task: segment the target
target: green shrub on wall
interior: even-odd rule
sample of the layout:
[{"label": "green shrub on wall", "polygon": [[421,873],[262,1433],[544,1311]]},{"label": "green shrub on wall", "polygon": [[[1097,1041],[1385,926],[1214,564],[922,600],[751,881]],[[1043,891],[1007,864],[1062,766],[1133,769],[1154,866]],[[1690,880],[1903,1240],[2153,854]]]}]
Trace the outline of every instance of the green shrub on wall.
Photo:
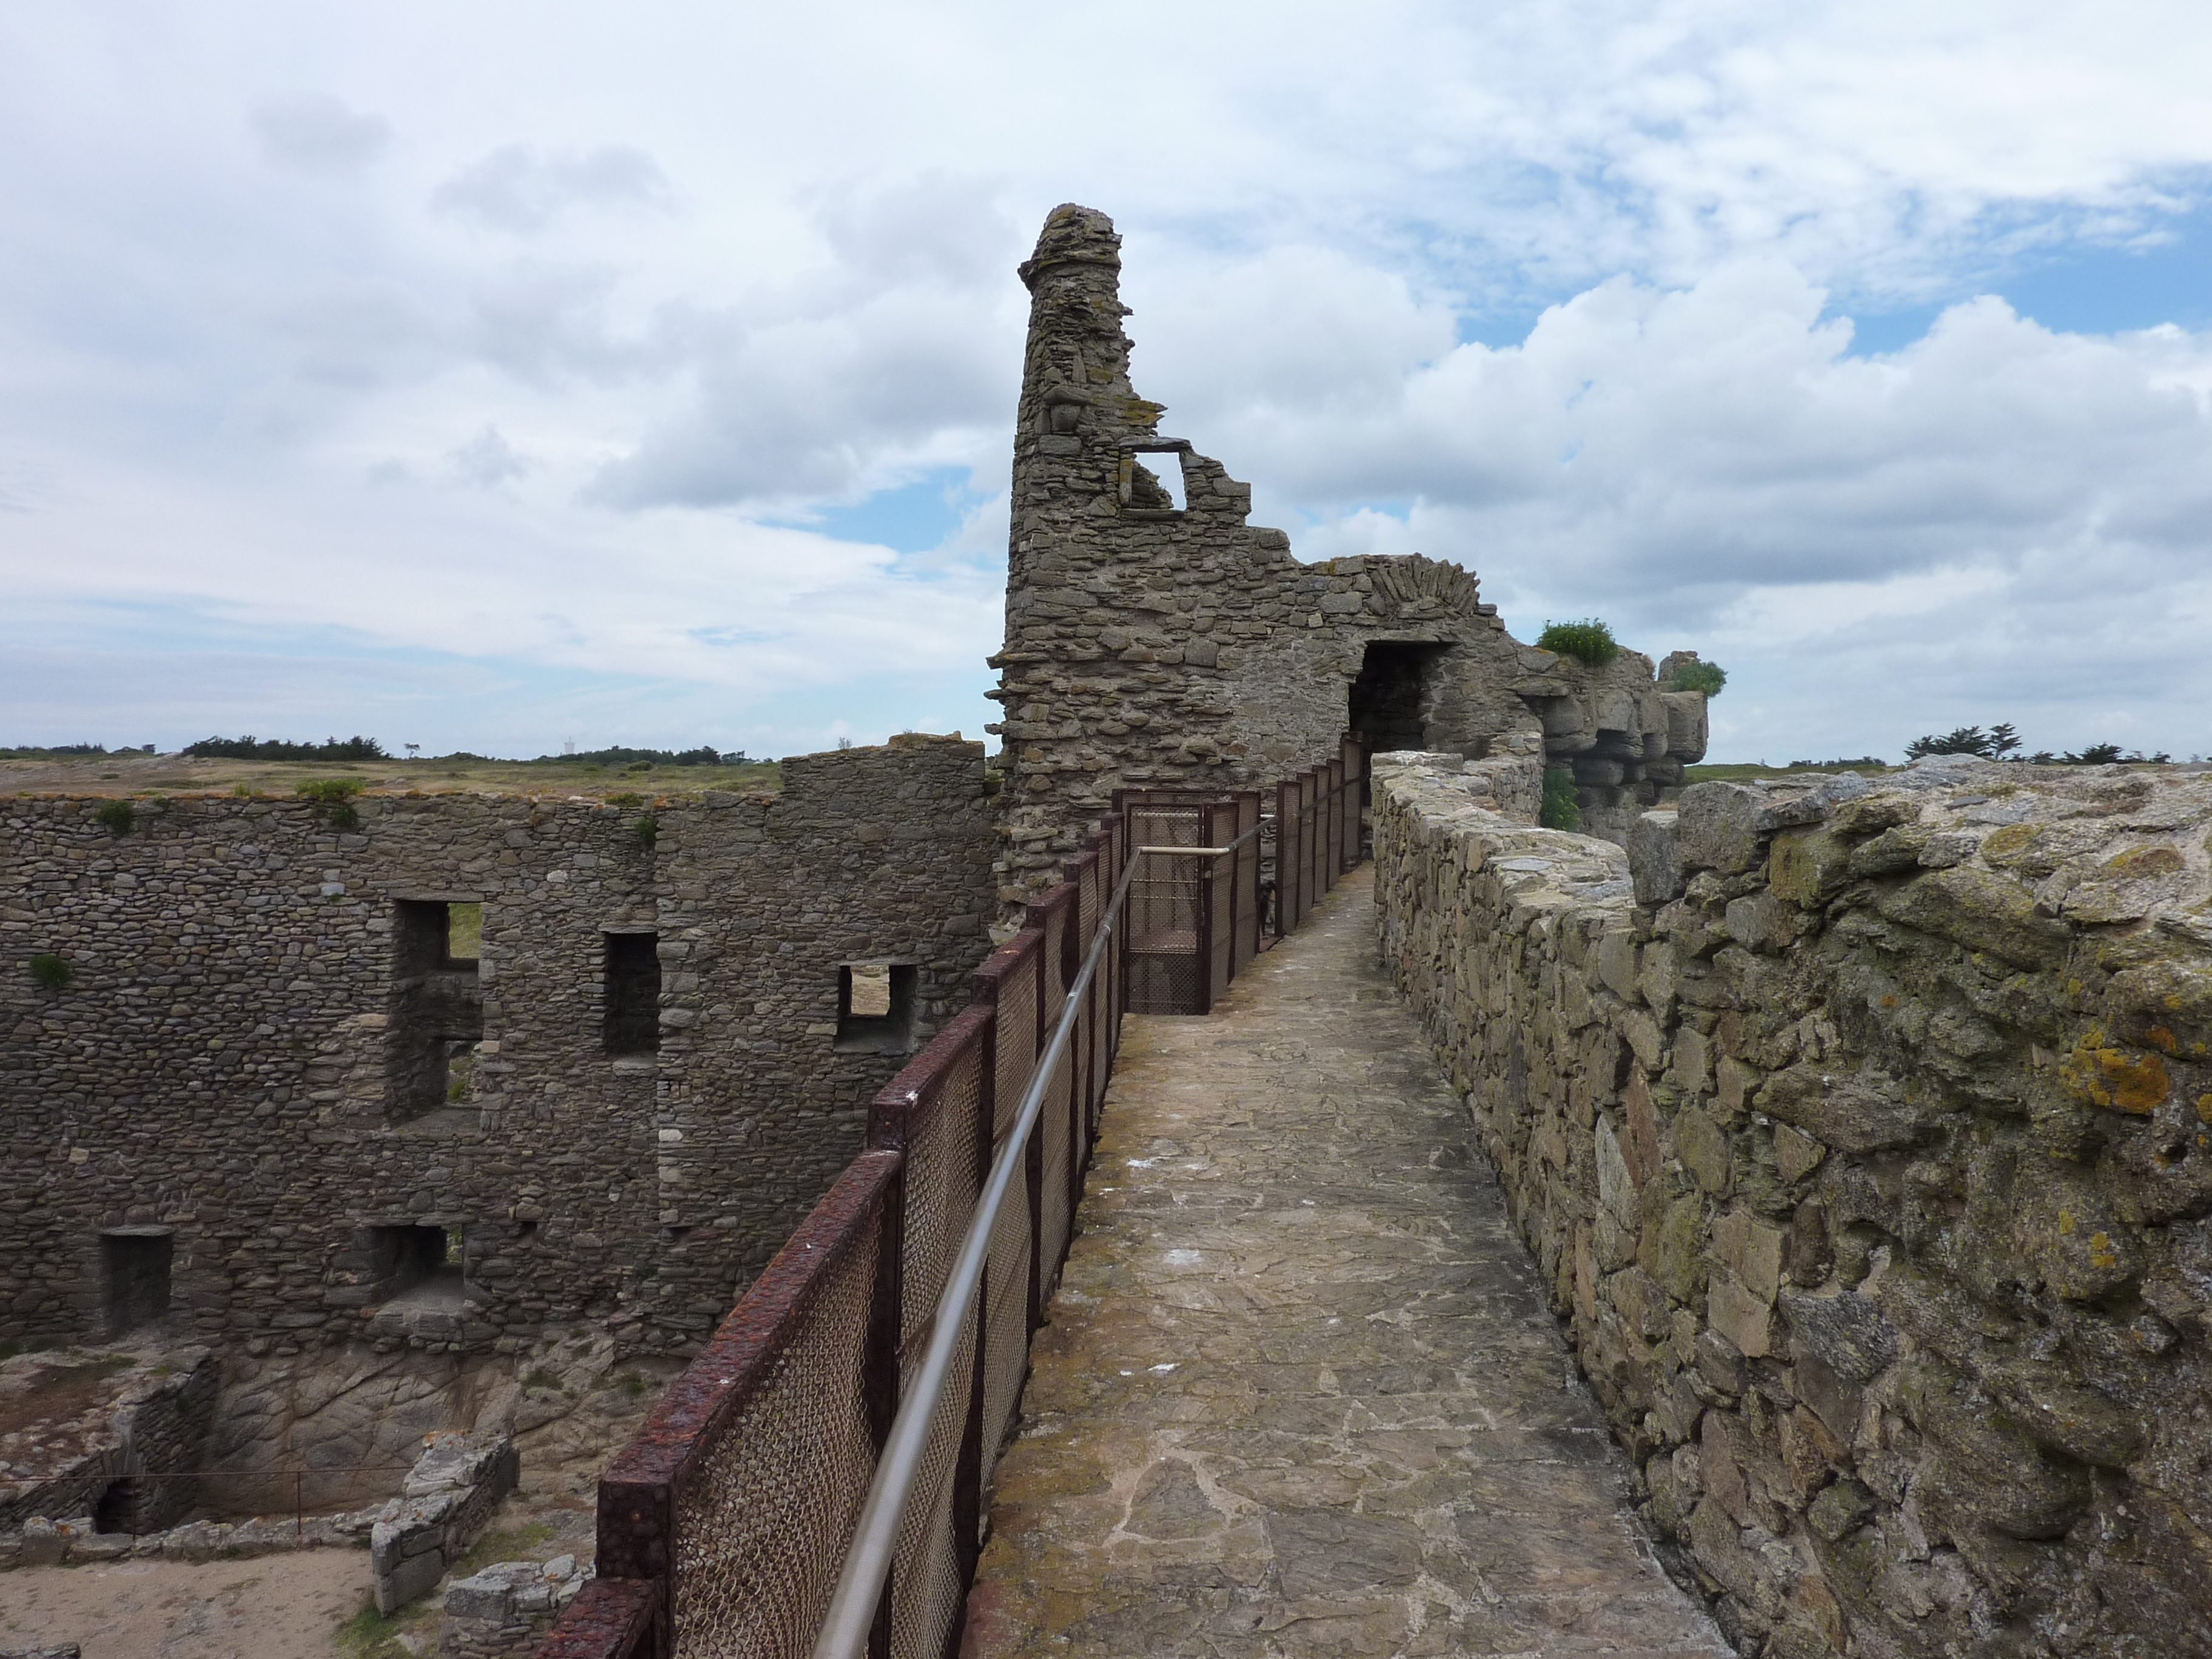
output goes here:
[{"label": "green shrub on wall", "polygon": [[1547,768],[1545,772],[1539,822],[1543,828],[1566,830],[1579,830],[1581,824],[1577,791],[1571,769],[1562,768]]},{"label": "green shrub on wall", "polygon": [[123,799],[112,799],[103,803],[95,811],[94,818],[107,829],[112,836],[119,838],[130,834],[135,823],[136,813],[131,802]]},{"label": "green shrub on wall", "polygon": [[29,957],[28,969],[33,980],[44,989],[58,992],[66,988],[73,980],[73,973],[64,957],[54,953],[38,953]]},{"label": "green shrub on wall", "polygon": [[1578,622],[1558,623],[1547,621],[1536,643],[1538,648],[1574,658],[1591,667],[1604,667],[1619,656],[1620,647],[1607,623],[1593,617]]},{"label": "green shrub on wall", "polygon": [[1665,690],[1675,691],[1697,691],[1704,693],[1708,698],[1718,695],[1726,683],[1727,672],[1717,664],[1696,660],[1678,665],[1670,676]]},{"label": "green shrub on wall", "polygon": [[352,799],[365,788],[365,780],[349,777],[309,780],[298,784],[295,793],[310,803],[319,818],[343,831],[358,829],[361,818]]}]

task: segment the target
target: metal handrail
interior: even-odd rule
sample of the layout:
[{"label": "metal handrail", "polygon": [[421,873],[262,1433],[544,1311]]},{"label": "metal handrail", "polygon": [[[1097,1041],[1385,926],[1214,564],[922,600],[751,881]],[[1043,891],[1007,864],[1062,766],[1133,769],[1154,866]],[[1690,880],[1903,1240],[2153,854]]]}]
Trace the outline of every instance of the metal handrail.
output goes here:
[{"label": "metal handrail", "polygon": [[1231,854],[1261,833],[1261,830],[1275,821],[1273,815],[1267,815],[1227,844],[1220,847],[1139,846],[1133,849],[1133,854],[1182,856],[1218,856]]},{"label": "metal handrail", "polygon": [[[981,1283],[994,1223],[1040,1115],[1054,1071],[1068,1047],[1084,996],[1097,969],[1139,866],[1132,855],[1098,925],[1086,958],[1071,986],[1050,1040],[1040,1055],[1012,1128],[998,1156],[933,1314],[931,1343],[894,1419],[813,1651],[813,1659],[860,1659],[870,1635],[903,1518],[967,1316]],[[1133,854],[1156,851],[1186,854],[1225,849],[1133,848]]]}]

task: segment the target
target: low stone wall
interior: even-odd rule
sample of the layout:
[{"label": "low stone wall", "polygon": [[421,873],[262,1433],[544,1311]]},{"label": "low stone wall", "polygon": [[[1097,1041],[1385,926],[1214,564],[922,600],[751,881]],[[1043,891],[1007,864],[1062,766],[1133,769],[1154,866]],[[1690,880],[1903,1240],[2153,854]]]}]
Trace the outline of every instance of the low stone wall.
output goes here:
[{"label": "low stone wall", "polygon": [[494,1564],[447,1587],[438,1640],[440,1659],[501,1659],[533,1651],[557,1612],[573,1599],[592,1573],[591,1566],[579,1565],[573,1555],[561,1555],[545,1562],[519,1560]]},{"label": "low stone wall", "polygon": [[517,1487],[520,1463],[510,1437],[499,1433],[439,1437],[409,1474],[401,1496],[385,1507],[370,1534],[374,1593],[378,1611],[387,1614],[428,1592],[465,1553],[483,1530],[500,1500]]},{"label": "low stone wall", "polygon": [[92,1516],[105,1504],[104,1523],[120,1534],[165,1529],[195,1505],[195,1480],[137,1479],[150,1470],[171,1476],[201,1468],[205,1459],[219,1382],[218,1366],[209,1349],[191,1347],[163,1351],[70,1350],[18,1356],[0,1368],[0,1531],[21,1531],[31,1520]]},{"label": "low stone wall", "polygon": [[1596,1392],[1641,1471],[1645,1514],[1746,1654],[2204,1655],[2212,1652],[2212,778],[2198,773],[1952,762],[1869,782],[1849,774],[1782,789],[1703,784],[1632,826],[1627,851],[1490,811],[1464,774],[1415,764],[1377,767],[1374,816],[1383,952],[1460,1090]]}]

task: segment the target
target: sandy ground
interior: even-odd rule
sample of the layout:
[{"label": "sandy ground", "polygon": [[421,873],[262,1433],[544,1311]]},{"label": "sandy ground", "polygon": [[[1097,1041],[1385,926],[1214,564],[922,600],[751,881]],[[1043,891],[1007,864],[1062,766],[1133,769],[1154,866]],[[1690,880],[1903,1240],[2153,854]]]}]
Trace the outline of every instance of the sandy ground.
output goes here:
[{"label": "sandy ground", "polygon": [[0,1648],[78,1642],[86,1659],[336,1659],[337,1627],[361,1610],[369,1589],[369,1557],[365,1550],[318,1549],[231,1562],[131,1561],[93,1565],[21,1569],[0,1576]]}]

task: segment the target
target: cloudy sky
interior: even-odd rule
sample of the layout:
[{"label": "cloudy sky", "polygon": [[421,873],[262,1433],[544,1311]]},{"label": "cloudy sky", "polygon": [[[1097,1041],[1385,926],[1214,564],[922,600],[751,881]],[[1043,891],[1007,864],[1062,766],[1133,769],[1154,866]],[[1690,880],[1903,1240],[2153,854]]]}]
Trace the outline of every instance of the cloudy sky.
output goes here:
[{"label": "cloudy sky", "polygon": [[2185,755],[2212,750],[2212,27],[2201,0],[1395,3],[853,4],[289,3],[0,4],[0,743],[179,744],[206,734],[349,735],[518,756],[616,743],[796,752],[906,728],[980,732],[1000,622],[1007,453],[1026,297],[1012,271],[1055,202],[1101,207],[1121,226],[1139,387],[1171,408],[1163,428],[1222,459],[1304,556],[1417,550],[1474,568],[1516,633],[1595,613],[1653,655],[1687,646],[1731,670],[1715,710],[1716,759],[1893,756],[1918,732],[2010,719],[2036,748],[2109,739]]}]

